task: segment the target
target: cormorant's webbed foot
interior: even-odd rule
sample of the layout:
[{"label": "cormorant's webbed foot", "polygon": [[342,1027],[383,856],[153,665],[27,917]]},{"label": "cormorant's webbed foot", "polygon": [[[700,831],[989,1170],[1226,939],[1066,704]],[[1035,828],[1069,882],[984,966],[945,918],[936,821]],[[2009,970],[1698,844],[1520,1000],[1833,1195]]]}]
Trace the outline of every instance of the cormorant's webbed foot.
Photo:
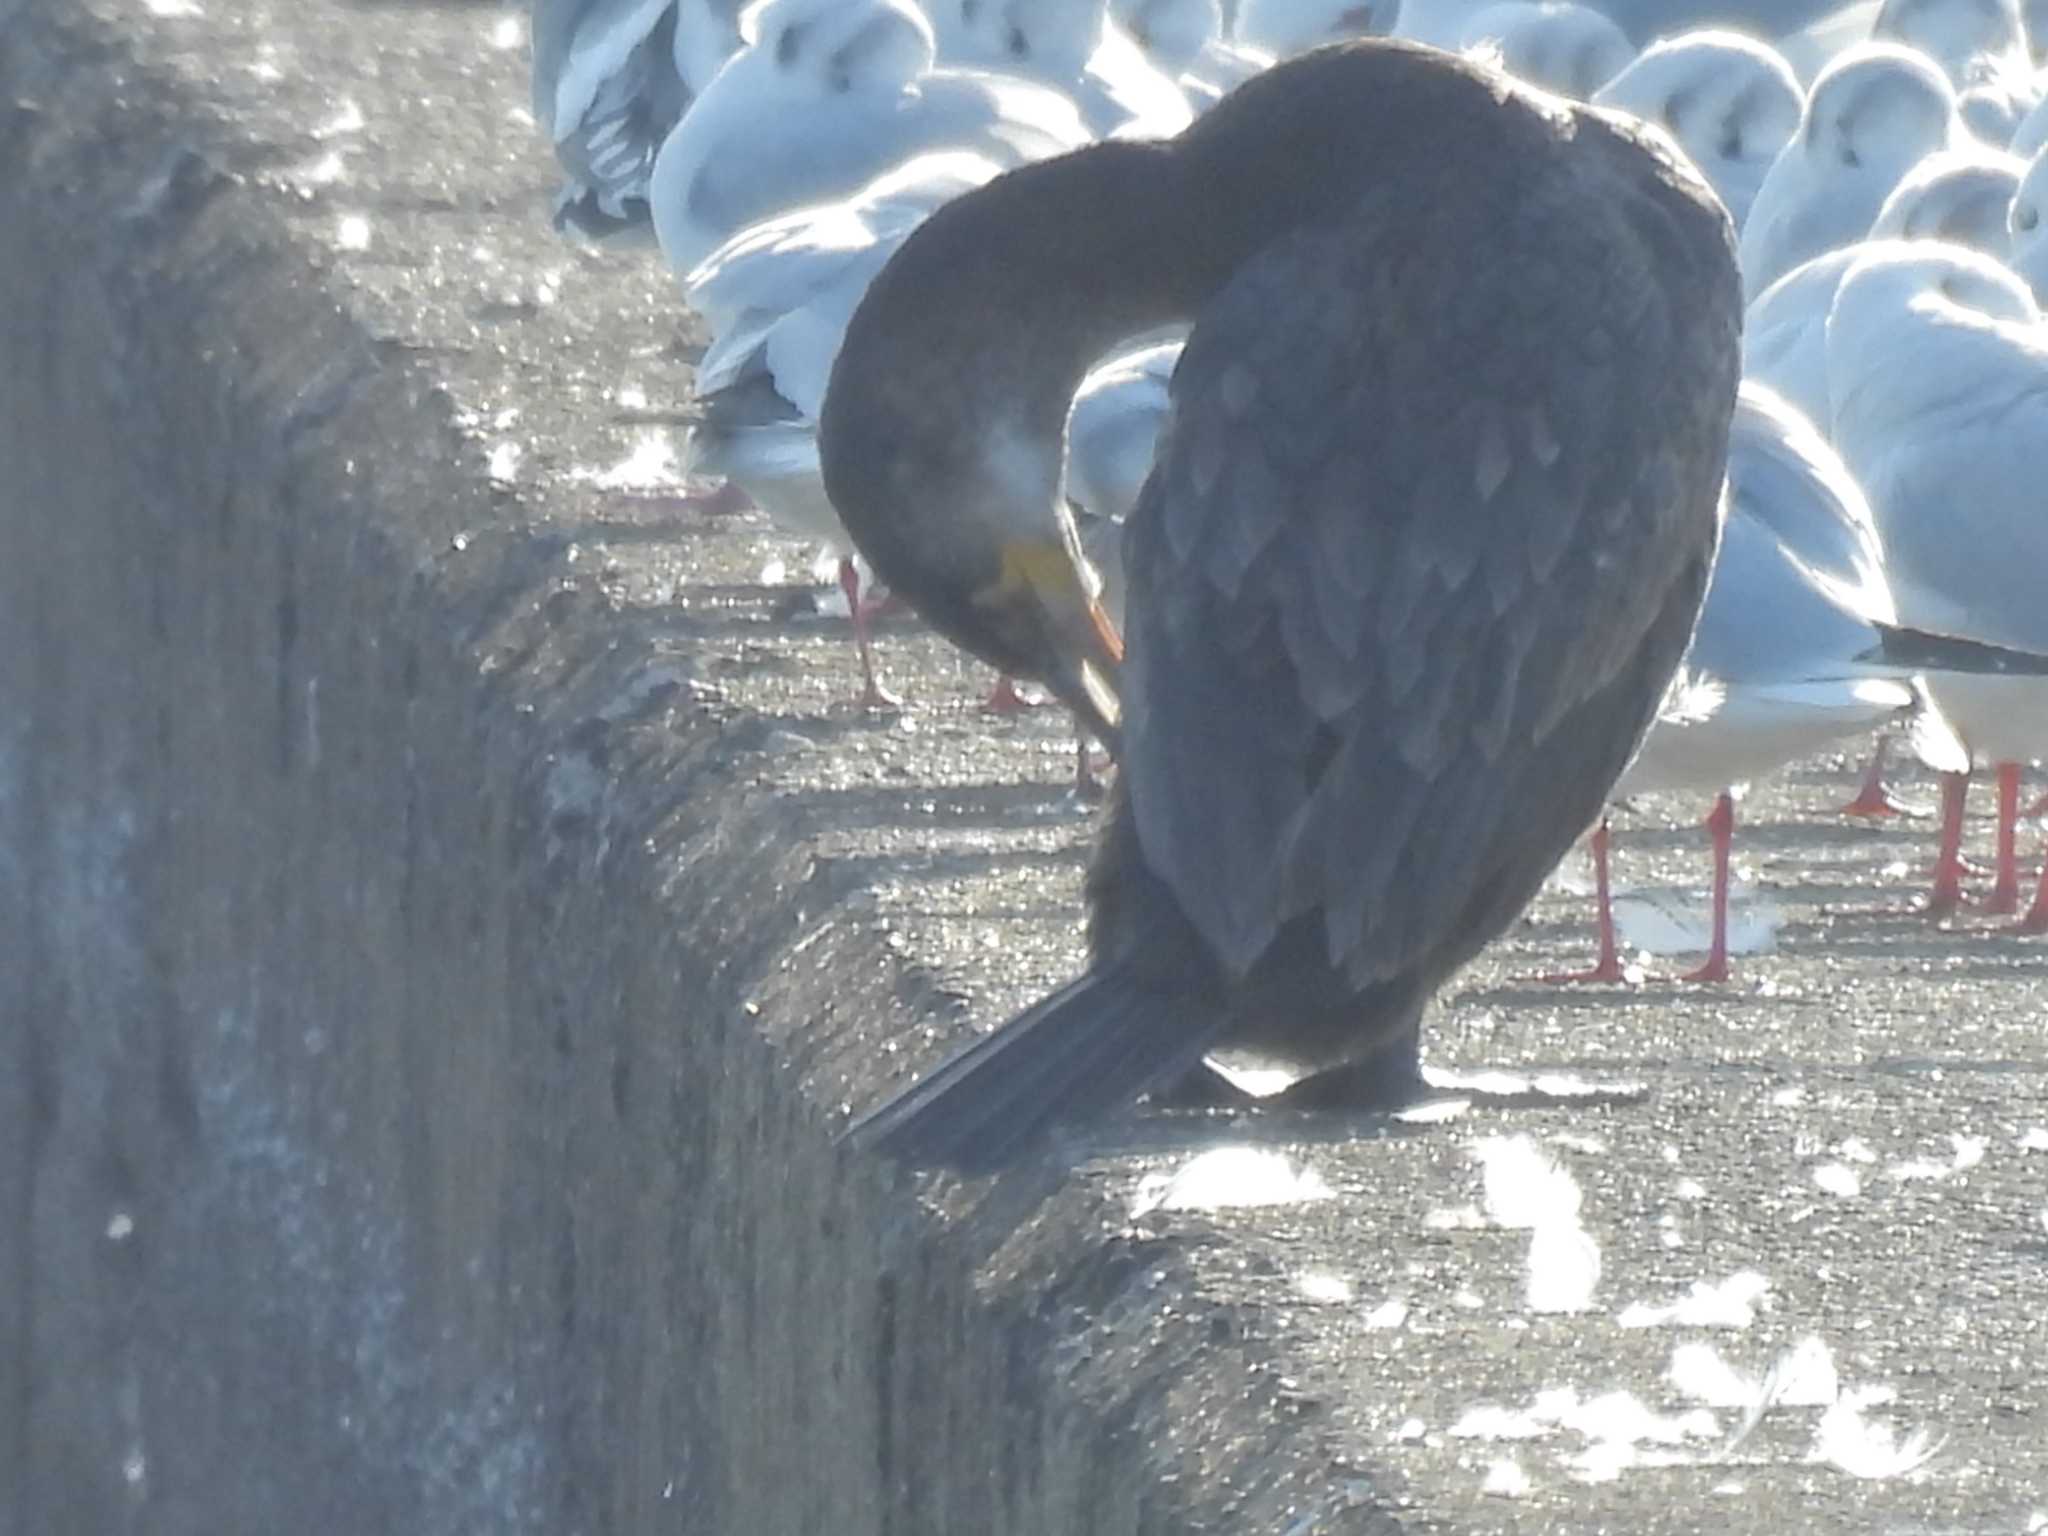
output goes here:
[{"label": "cormorant's webbed foot", "polygon": [[1317,1112],[1344,1111],[1392,1111],[1408,1108],[1438,1095],[1422,1074],[1417,1037],[1411,1032],[1361,1060],[1320,1071],[1303,1078],[1263,1102],[1271,1108]]},{"label": "cormorant's webbed foot", "polygon": [[1204,1060],[1198,1063],[1180,1077],[1147,1095],[1146,1102],[1153,1108],[1171,1110],[1252,1110],[1267,1102],[1243,1089]]}]

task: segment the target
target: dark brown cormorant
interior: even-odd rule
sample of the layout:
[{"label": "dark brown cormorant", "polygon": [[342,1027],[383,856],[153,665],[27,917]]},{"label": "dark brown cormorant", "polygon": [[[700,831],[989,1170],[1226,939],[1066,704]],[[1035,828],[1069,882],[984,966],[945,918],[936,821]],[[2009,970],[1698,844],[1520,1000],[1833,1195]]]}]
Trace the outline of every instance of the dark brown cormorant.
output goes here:
[{"label": "dark brown cormorant", "polygon": [[1726,212],[1665,141],[1631,122],[1530,90],[1485,67],[1418,46],[1371,40],[1310,52],[1252,79],[1171,142],[1108,142],[1012,171],[941,209],[907,241],[866,294],[839,355],[821,420],[825,482],[854,539],[884,579],[944,633],[999,666],[1071,688],[1093,658],[1082,608],[1046,598],[1036,578],[1070,531],[1060,496],[1063,422],[1083,371],[1121,338],[1171,322],[1192,322],[1156,464],[1128,526],[1123,766],[1091,874],[1089,970],[858,1122],[851,1139],[911,1159],[985,1168],[1015,1157],[1054,1124],[1096,1117],[1190,1076],[1212,1050],[1253,1050],[1356,1097],[1413,1089],[1418,1016],[1436,987],[1514,919],[1601,806],[1649,723],[1692,631],[1714,554],[1739,360],[1740,281]]}]

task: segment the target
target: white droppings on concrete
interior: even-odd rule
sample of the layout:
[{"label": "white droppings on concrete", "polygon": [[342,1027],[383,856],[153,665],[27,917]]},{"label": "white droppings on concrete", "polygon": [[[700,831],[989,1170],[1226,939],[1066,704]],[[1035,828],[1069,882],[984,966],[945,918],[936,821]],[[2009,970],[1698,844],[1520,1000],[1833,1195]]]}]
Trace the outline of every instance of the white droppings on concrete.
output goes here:
[{"label": "white droppings on concrete", "polygon": [[358,133],[366,126],[366,120],[358,104],[351,98],[343,98],[332,116],[313,129],[313,136],[321,140]]},{"label": "white droppings on concrete", "polygon": [[1496,1404],[1481,1404],[1469,1409],[1446,1432],[1451,1438],[1503,1441],[1540,1439],[1555,1427],[1555,1416],[1539,1406],[1543,1396],[1539,1394],[1538,1405],[1519,1409]]},{"label": "white droppings on concrete", "polygon": [[1844,1199],[1854,1199],[1862,1193],[1862,1178],[1847,1163],[1831,1161],[1814,1167],[1811,1175],[1813,1184],[1823,1192]]},{"label": "white droppings on concrete", "polygon": [[1435,1208],[1425,1214],[1422,1225],[1426,1231],[1481,1230],[1489,1225],[1486,1217],[1475,1204]]},{"label": "white droppings on concrete", "polygon": [[1481,1492],[1486,1495],[1507,1498],[1519,1498],[1527,1495],[1532,1486],[1529,1477],[1513,1457],[1503,1457],[1490,1464],[1481,1485]]},{"label": "white droppings on concrete", "polygon": [[1403,1300],[1390,1298],[1365,1314],[1363,1320],[1365,1327],[1377,1331],[1391,1331],[1400,1329],[1406,1322],[1410,1314],[1409,1304]]},{"label": "white droppings on concrete", "polygon": [[1298,1272],[1295,1278],[1297,1292],[1305,1300],[1319,1304],[1347,1304],[1354,1298],[1354,1290],[1350,1282],[1343,1277],[1327,1270],[1308,1269]]},{"label": "white droppings on concrete", "polygon": [[1922,1427],[1903,1432],[1870,1416],[1869,1410],[1893,1401],[1897,1393],[1887,1386],[1867,1386],[1843,1390],[1821,1419],[1809,1459],[1831,1465],[1851,1476],[1871,1481],[1907,1477],[1922,1468],[1938,1453],[1945,1440]]},{"label": "white droppings on concrete", "polygon": [[1581,1189],[1570,1173],[1526,1135],[1480,1138],[1467,1150],[1482,1166],[1482,1204],[1488,1218],[1497,1225],[1513,1229],[1528,1229],[1559,1221],[1577,1222],[1582,1198]]},{"label": "white droppings on concrete", "polygon": [[637,433],[627,454],[619,461],[603,469],[580,466],[571,470],[569,478],[607,491],[672,492],[682,490],[684,479],[670,436],[659,429],[648,429]]},{"label": "white droppings on concrete", "polygon": [[1549,1314],[1582,1312],[1592,1307],[1602,1270],[1600,1248],[1592,1235],[1576,1222],[1555,1222],[1533,1230],[1527,1257],[1526,1303],[1530,1311]]},{"label": "white droppings on concrete", "polygon": [[1623,1310],[1617,1320],[1622,1327],[1676,1326],[1742,1329],[1752,1325],[1769,1289],[1769,1280],[1759,1272],[1745,1269],[1720,1282],[1695,1281],[1685,1297],[1669,1304],[1634,1303]]},{"label": "white droppings on concrete", "polygon": [[1716,1415],[1703,1407],[1667,1415],[1648,1406],[1632,1393],[1620,1389],[1585,1398],[1576,1387],[1566,1386],[1540,1390],[1524,1408],[1482,1403],[1465,1412],[1449,1431],[1452,1438],[1498,1441],[1537,1441],[1561,1431],[1579,1436],[1582,1444],[1559,1459],[1563,1468],[1581,1482],[1609,1482],[1631,1469],[1696,1463],[1704,1458],[1703,1448],[1718,1441],[1722,1432]]},{"label": "white droppings on concrete", "polygon": [[1599,1245],[1581,1223],[1582,1190],[1568,1169],[1527,1136],[1481,1138],[1467,1150],[1482,1164],[1482,1208],[1496,1225],[1531,1232],[1526,1262],[1525,1303],[1532,1312],[1567,1313],[1589,1309],[1602,1271]]},{"label": "white droppings on concrete", "polygon": [[1153,1210],[1213,1210],[1300,1203],[1332,1198],[1334,1192],[1319,1173],[1271,1150],[1242,1146],[1224,1146],[1200,1154],[1170,1174],[1150,1173],[1140,1179],[1132,1203],[1133,1216]]},{"label": "white droppings on concrete", "polygon": [[302,163],[287,173],[287,178],[303,192],[338,183],[346,177],[346,161],[338,151],[331,150],[316,158]]},{"label": "white droppings on concrete", "polygon": [[1824,1407],[1833,1403],[1839,1395],[1839,1379],[1831,1351],[1820,1336],[1808,1336],[1777,1358],[1763,1376],[1752,1375],[1727,1361],[1713,1344],[1696,1340],[1675,1346],[1666,1377],[1682,1396],[1709,1407],[1750,1410],[1770,1405]]},{"label": "white droppings on concrete", "polygon": [[1974,1168],[1983,1161],[1989,1146],[1989,1137],[1952,1132],[1949,1137],[1951,1152],[1947,1159],[1920,1158],[1903,1160],[1886,1168],[1887,1176],[1898,1182],[1921,1180],[1935,1181],[1953,1178]]}]

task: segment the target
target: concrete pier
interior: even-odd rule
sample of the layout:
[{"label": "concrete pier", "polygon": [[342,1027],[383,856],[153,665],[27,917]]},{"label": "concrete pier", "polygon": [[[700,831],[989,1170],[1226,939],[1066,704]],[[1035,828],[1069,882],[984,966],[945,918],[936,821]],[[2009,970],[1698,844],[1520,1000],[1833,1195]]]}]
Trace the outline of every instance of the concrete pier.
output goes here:
[{"label": "concrete pier", "polygon": [[[546,225],[553,167],[527,116],[522,6],[305,0],[0,0],[0,1536],[274,1532],[827,1533],[831,1536],[1573,1530],[2022,1530],[2048,1504],[2043,951],[1977,923],[1935,932],[1910,911],[1919,832],[1844,826],[1826,813],[1853,775],[1819,763],[1744,805],[1745,836],[1784,909],[1780,946],[1724,993],[1659,984],[1564,995],[1517,979],[1570,962],[1586,942],[1578,904],[1556,892],[1464,981],[1429,1028],[1432,1060],[1630,1079],[1647,1095],[1609,1108],[1472,1115],[1444,1125],[1143,1119],[1106,1132],[1079,1168],[965,1187],[853,1162],[831,1144],[846,1114],[1074,969],[1087,812],[1067,799],[1063,723],[982,717],[983,676],[908,622],[884,632],[902,717],[863,717],[844,624],[816,615],[799,550],[762,523],[683,506],[667,448],[696,338],[657,260],[571,250]],[[1810,1336],[1829,1347],[1845,1382],[1891,1386],[1883,1424],[1947,1437],[1925,1471],[1866,1481],[1823,1456],[1819,1401],[1778,1406],[1732,1451],[1741,1407],[1704,1403],[1670,1372],[1676,1346],[1707,1341],[1754,1375]],[[1525,1137],[1576,1174],[1603,1269],[1581,1310],[1531,1308],[1528,1235],[1484,1207],[1480,1157],[1493,1137]],[[1139,1184],[1225,1137],[1286,1156],[1313,1174],[1303,1204],[1187,1211],[1146,1203]],[[1583,1402],[1624,1387],[1662,1419],[1623,1455],[1558,1413],[1507,1441],[1468,1414],[1567,1387]],[[1768,1287],[1749,1327],[1623,1326],[1627,1313],[1753,1269]],[[1637,878],[1704,879],[1686,817],[1624,850]]]}]

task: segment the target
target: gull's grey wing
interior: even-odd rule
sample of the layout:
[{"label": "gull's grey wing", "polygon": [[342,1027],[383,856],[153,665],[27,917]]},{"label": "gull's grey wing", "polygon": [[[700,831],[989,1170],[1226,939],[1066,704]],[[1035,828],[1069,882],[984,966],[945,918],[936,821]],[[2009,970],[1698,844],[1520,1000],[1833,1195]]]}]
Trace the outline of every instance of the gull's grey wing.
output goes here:
[{"label": "gull's grey wing", "polygon": [[593,191],[599,212],[609,219],[632,217],[625,204],[645,200],[654,157],[689,103],[690,96],[673,63],[676,0],[536,0],[532,21],[534,110],[568,176]]},{"label": "gull's grey wing", "polygon": [[[800,205],[841,198],[910,157],[950,149],[971,150],[1006,168],[1086,144],[1089,135],[1069,102],[1049,88],[990,75],[943,70],[926,77],[900,99],[879,100],[857,95],[827,98],[806,111],[750,124],[718,153],[706,155],[681,193],[690,218],[706,227],[730,233]],[[777,174],[764,178],[763,166],[774,167]]]},{"label": "gull's grey wing", "polygon": [[1726,684],[1756,686],[1864,676],[1857,659],[1881,645],[1881,631],[1856,606],[1857,591],[1817,579],[1815,570],[1757,509],[1754,490],[1732,479],[1727,523],[1689,658],[1692,667]]},{"label": "gull's grey wing", "polygon": [[[1287,922],[1320,911],[1331,964],[1359,986],[1400,973],[1463,917],[1513,913],[1596,811],[1650,717],[1689,634],[1711,560],[1738,358],[1739,297],[1724,217],[1635,162],[1599,191],[1568,183],[1557,196],[1493,184],[1473,207],[1413,186],[1336,224],[1296,232],[1247,265],[1201,315],[1178,371],[1162,455],[1125,536],[1129,582],[1126,773],[1144,856],[1233,975],[1244,975]],[[1409,251],[1473,250],[1462,271],[1405,260]],[[1474,249],[1475,221],[1501,249],[1555,253],[1546,261]]]},{"label": "gull's grey wing", "polygon": [[[1897,614],[1886,579],[1884,554],[1869,504],[1846,465],[1804,416],[1766,388],[1744,380],[1731,431],[1729,466],[1729,528],[1740,518],[1754,523],[1776,548],[1771,556],[1853,627],[1867,631],[1864,638],[1838,654],[1851,655],[1868,643],[1869,625],[1897,623]],[[1712,619],[1717,629],[1716,644],[1742,659],[1727,667],[1701,662],[1722,675],[1759,679],[1787,674],[1774,671],[1772,626],[1792,616],[1776,613],[1761,624],[1717,612],[1711,596],[1700,625],[1704,633]],[[1776,664],[1797,669],[1827,653],[1825,649],[1779,651]],[[1849,633],[1836,629],[1831,644]]]},{"label": "gull's grey wing", "polygon": [[534,113],[538,122],[550,133],[566,133],[575,120],[587,113],[605,81],[629,68],[629,62],[674,5],[676,0],[534,0],[530,21]]}]

